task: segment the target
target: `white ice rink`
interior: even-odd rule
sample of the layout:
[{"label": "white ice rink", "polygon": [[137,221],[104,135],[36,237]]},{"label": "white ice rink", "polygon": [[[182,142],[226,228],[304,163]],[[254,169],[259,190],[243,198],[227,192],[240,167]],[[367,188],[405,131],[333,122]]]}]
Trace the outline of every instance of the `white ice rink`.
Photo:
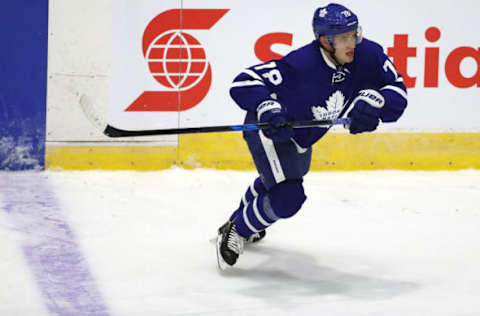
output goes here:
[{"label": "white ice rink", "polygon": [[394,316],[480,316],[480,171],[440,172],[313,172],[306,176],[304,184],[308,198],[302,209],[294,218],[279,222],[270,228],[264,241],[247,249],[235,267],[225,273],[218,272],[214,245],[210,240],[238,204],[247,187],[255,179],[255,172],[245,172],[173,169],[159,172],[0,172],[0,316],[92,315],[138,316],[155,315],[226,315],[271,316],[292,315],[359,316],[363,315]]}]

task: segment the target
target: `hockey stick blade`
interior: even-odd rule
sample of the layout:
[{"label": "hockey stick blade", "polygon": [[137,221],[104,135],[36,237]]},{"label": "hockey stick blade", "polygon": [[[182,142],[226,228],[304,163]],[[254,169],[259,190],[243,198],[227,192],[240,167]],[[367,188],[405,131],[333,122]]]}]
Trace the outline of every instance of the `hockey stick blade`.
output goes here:
[{"label": "hockey stick blade", "polygon": [[[110,125],[107,125],[104,131],[104,134],[112,138],[127,137],[150,136],[159,135],[189,134],[196,133],[223,132],[250,131],[265,129],[273,127],[267,123],[258,123],[256,124],[232,125],[198,127],[165,129],[143,130],[126,130],[117,128]],[[341,119],[327,120],[317,120],[293,121],[286,123],[286,125],[295,128],[322,127],[330,127],[334,125],[350,125],[350,118],[339,118]]]}]

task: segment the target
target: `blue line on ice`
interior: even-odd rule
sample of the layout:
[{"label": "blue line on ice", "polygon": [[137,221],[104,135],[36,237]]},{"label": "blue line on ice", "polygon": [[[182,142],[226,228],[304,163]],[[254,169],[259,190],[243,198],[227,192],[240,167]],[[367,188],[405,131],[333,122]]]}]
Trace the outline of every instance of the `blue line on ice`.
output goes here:
[{"label": "blue line on ice", "polygon": [[3,193],[3,204],[15,229],[23,235],[22,250],[39,288],[43,295],[48,309],[52,315],[84,315],[105,316],[109,313],[81,250],[56,198],[55,193],[49,184],[45,173],[31,172],[27,173],[0,173],[0,188]]}]

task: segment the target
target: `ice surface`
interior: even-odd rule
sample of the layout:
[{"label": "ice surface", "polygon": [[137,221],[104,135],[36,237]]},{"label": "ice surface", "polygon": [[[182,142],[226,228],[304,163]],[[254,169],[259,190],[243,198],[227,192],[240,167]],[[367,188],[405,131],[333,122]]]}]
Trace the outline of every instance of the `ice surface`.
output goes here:
[{"label": "ice surface", "polygon": [[[480,171],[434,172],[312,172],[306,176],[304,184],[308,198],[301,211],[293,218],[278,222],[270,228],[265,240],[246,249],[236,266],[225,273],[217,270],[214,245],[210,240],[238,204],[243,193],[256,176],[253,172],[172,169],[158,172],[36,172],[0,173],[0,315],[52,315],[59,296],[44,294],[56,286],[54,274],[42,279],[35,272],[35,266],[22,249],[32,240],[31,231],[14,213],[19,209],[31,209],[30,221],[49,224],[53,216],[42,217],[42,198],[30,199],[27,194],[40,193],[38,177],[50,186],[62,215],[54,218],[59,227],[69,227],[72,247],[81,251],[95,286],[77,286],[94,300],[101,300],[109,310],[88,315],[282,315],[399,315],[472,316],[480,313]],[[37,230],[36,237],[46,241],[66,238],[54,230]],[[7,189],[19,181],[32,185],[28,190],[22,185],[14,200]],[[73,309],[79,305],[72,296],[71,302],[62,297],[62,303]],[[40,237],[38,232],[50,235]],[[75,315],[84,315],[80,309]]]}]

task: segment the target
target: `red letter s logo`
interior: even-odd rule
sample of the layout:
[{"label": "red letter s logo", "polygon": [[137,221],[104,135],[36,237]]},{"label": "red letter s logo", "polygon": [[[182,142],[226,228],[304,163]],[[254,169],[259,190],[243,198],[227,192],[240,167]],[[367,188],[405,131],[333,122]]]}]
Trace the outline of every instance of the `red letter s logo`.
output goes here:
[{"label": "red letter s logo", "polygon": [[271,46],[275,44],[284,44],[290,46],[292,45],[293,34],[289,33],[282,33],[278,32],[276,33],[272,33],[266,34],[261,37],[256,41],[254,51],[255,49],[255,54],[260,61],[264,62],[264,63],[274,59],[279,59],[283,57],[283,56],[279,54],[272,51]]},{"label": "red letter s logo", "polygon": [[174,9],[163,12],[155,17],[147,26],[143,35],[142,50],[150,71],[155,80],[167,89],[166,91],[144,91],[125,111],[183,111],[191,108],[200,103],[207,94],[211,83],[211,67],[206,57],[205,52],[198,40],[191,35],[184,32],[184,30],[207,30],[211,28],[227,13],[228,9]]}]

